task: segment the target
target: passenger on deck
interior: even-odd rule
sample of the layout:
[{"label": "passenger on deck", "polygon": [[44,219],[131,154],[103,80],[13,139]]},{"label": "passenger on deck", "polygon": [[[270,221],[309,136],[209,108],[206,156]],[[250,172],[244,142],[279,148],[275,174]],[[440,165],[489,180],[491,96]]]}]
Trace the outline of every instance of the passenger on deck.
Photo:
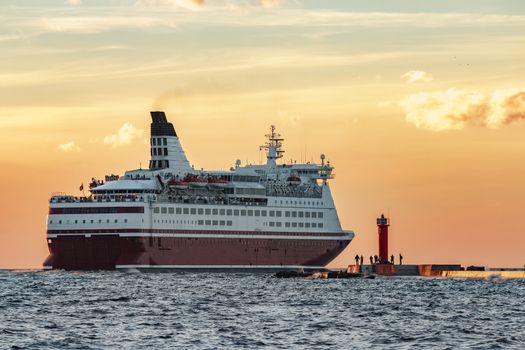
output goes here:
[{"label": "passenger on deck", "polygon": [[400,254],[399,255],[399,265],[402,265],[403,256]]},{"label": "passenger on deck", "polygon": [[359,255],[356,255],[355,258],[356,265],[359,265]]},{"label": "passenger on deck", "polygon": [[364,258],[362,254],[360,257],[360,265],[363,265],[364,261]]},{"label": "passenger on deck", "polygon": [[371,256],[369,257],[370,261],[371,266],[372,265],[374,261],[373,262],[373,257]]},{"label": "passenger on deck", "polygon": [[392,254],[390,258],[391,261],[390,262],[393,266],[394,264],[394,255]]}]

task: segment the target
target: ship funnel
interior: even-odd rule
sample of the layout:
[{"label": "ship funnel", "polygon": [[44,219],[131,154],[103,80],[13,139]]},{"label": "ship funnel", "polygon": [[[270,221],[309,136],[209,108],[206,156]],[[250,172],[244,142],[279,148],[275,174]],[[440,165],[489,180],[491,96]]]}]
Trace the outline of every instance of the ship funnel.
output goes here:
[{"label": "ship funnel", "polygon": [[151,159],[149,165],[149,170],[155,170],[168,169],[175,173],[185,173],[190,172],[191,168],[172,123],[168,122],[166,115],[163,111],[154,111],[150,112],[152,120],[150,131],[151,135],[150,141],[151,149],[150,147]]}]

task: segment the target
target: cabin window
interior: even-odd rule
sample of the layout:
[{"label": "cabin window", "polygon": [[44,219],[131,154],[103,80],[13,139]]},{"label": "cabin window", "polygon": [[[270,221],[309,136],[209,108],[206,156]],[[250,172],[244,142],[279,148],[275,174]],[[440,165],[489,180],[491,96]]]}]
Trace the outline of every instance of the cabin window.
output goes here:
[{"label": "cabin window", "polygon": [[187,214],[185,215],[189,214],[189,208],[183,208],[183,214]]},{"label": "cabin window", "polygon": [[220,213],[221,216],[224,216],[225,214],[225,209],[220,209],[219,213]]},{"label": "cabin window", "polygon": [[292,213],[292,217],[295,217],[293,218],[297,217],[297,212],[293,211],[290,213]]},{"label": "cabin window", "polygon": [[279,227],[283,226],[282,225],[282,223],[280,222],[276,222],[276,226]]},{"label": "cabin window", "polygon": [[269,222],[269,226],[272,227],[276,226],[275,225],[275,223],[273,222]]},{"label": "cabin window", "polygon": [[317,224],[315,223],[311,223],[312,228],[316,228],[317,226]]},{"label": "cabin window", "polygon": [[221,225],[219,226],[225,226],[225,221],[223,220],[221,220],[219,224]]},{"label": "cabin window", "polygon": [[195,215],[197,212],[196,208],[190,208],[190,214]]},{"label": "cabin window", "polygon": [[168,154],[168,149],[166,148],[164,148],[164,156],[167,156]]},{"label": "cabin window", "polygon": [[235,209],[233,210],[234,216],[239,216],[239,210],[238,209]]},{"label": "cabin window", "polygon": [[218,220],[213,220],[212,223],[213,226],[217,226],[218,224]]},{"label": "cabin window", "polygon": [[306,212],[304,213],[305,217],[305,218],[309,218],[310,216],[310,212]]},{"label": "cabin window", "polygon": [[246,210],[241,210],[241,216],[246,216]]},{"label": "cabin window", "polygon": [[260,210],[255,210],[254,213],[256,217],[259,217],[260,215]]},{"label": "cabin window", "polygon": [[210,224],[211,226],[211,220],[206,220],[205,223],[205,225],[209,226]]},{"label": "cabin window", "polygon": [[285,211],[285,217],[290,217],[290,211]]},{"label": "cabin window", "polygon": [[281,211],[276,211],[276,215],[277,217],[281,217],[282,216],[281,213],[282,215]]},{"label": "cabin window", "polygon": [[201,215],[205,214],[204,213],[204,209],[200,208],[198,210],[198,214]]},{"label": "cabin window", "polygon": [[212,215],[218,215],[218,209],[213,209],[212,211]]},{"label": "cabin window", "polygon": [[275,215],[275,211],[274,210],[270,210],[269,212],[269,216],[272,217],[276,216]]},{"label": "cabin window", "polygon": [[162,207],[161,210],[161,214],[166,214],[167,212],[167,208],[166,207]]},{"label": "cabin window", "polygon": [[166,146],[167,144],[167,138],[163,138],[163,145]]},{"label": "cabin window", "polygon": [[323,223],[318,223],[318,228],[323,228]]},{"label": "cabin window", "polygon": [[323,212],[319,212],[318,214],[318,218],[323,218]]},{"label": "cabin window", "polygon": [[231,220],[227,220],[226,222],[227,226],[232,226],[232,221]]},{"label": "cabin window", "polygon": [[155,147],[156,143],[156,138],[152,138],[152,145],[154,145]]},{"label": "cabin window", "polygon": [[267,215],[267,211],[265,210],[261,210],[261,216],[266,217]]},{"label": "cabin window", "polygon": [[248,210],[248,216],[253,216],[253,210]]},{"label": "cabin window", "polygon": [[301,218],[304,216],[303,212],[298,212],[298,217]]},{"label": "cabin window", "polygon": [[153,212],[158,214],[159,212],[159,208],[157,207],[156,206],[153,210]]},{"label": "cabin window", "polygon": [[312,212],[311,215],[312,218],[317,218],[317,213],[316,212]]},{"label": "cabin window", "polygon": [[303,227],[304,226],[303,222],[299,222],[298,225],[299,227]]},{"label": "cabin window", "polygon": [[232,210],[231,209],[227,209],[226,212],[228,216],[232,216]]},{"label": "cabin window", "polygon": [[297,227],[297,223],[296,222],[292,222],[292,227]]},{"label": "cabin window", "polygon": [[211,215],[211,209],[205,209],[205,214],[207,215]]},{"label": "cabin window", "polygon": [[182,208],[178,207],[176,209],[175,207],[176,213],[177,214],[182,214]]},{"label": "cabin window", "polygon": [[174,214],[174,209],[175,208],[171,207],[169,208],[168,209],[168,213],[170,214]]},{"label": "cabin window", "polygon": [[203,225],[204,224],[204,220],[198,220],[198,225]]},{"label": "cabin window", "polygon": [[285,222],[285,227],[290,227],[290,222]]}]

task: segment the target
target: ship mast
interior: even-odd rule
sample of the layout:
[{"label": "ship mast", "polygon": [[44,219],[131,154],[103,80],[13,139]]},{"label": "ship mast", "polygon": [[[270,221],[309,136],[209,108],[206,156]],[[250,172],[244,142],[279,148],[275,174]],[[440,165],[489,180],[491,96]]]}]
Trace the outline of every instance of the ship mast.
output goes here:
[{"label": "ship mast", "polygon": [[283,139],[280,134],[276,133],[276,128],[273,124],[270,127],[270,133],[265,135],[268,139],[264,146],[260,146],[260,150],[265,149],[267,152],[267,167],[274,169],[277,167],[276,160],[283,157],[284,150],[281,149]]}]

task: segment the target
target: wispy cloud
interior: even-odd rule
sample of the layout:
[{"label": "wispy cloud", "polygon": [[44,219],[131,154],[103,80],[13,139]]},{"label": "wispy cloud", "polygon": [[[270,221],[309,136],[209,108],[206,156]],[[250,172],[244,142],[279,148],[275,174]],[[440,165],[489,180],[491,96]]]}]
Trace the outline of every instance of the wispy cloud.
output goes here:
[{"label": "wispy cloud", "polygon": [[116,147],[129,144],[133,142],[137,138],[141,137],[144,131],[141,129],[136,128],[136,127],[129,123],[124,123],[119,129],[116,134],[114,134],[104,137],[104,143],[113,146],[111,147]]},{"label": "wispy cloud", "polygon": [[400,101],[400,105],[405,110],[406,120],[419,128],[435,131],[452,130],[459,130],[469,126],[479,126],[491,128],[496,128],[525,119],[525,89],[515,89],[497,90],[488,95],[481,92],[452,88],[445,91],[425,92],[409,95]]},{"label": "wispy cloud", "polygon": [[[396,27],[419,27],[424,28],[451,27],[484,27],[493,25],[506,26],[525,25],[525,15],[505,15],[466,13],[398,13],[376,12],[354,12],[319,10],[281,6],[281,1],[271,0],[257,0],[240,3],[232,3],[227,1],[215,2],[209,5],[201,0],[138,0],[135,6],[126,8],[115,6],[111,8],[117,15],[105,14],[100,16],[100,9],[96,11],[87,7],[80,8],[73,14],[69,11],[55,11],[37,16],[10,21],[9,25],[17,30],[22,29],[26,32],[31,29],[42,32],[96,33],[124,29],[169,28],[177,28],[182,25],[197,24],[204,26],[216,25],[258,27],[319,27],[334,28],[379,27],[389,28]],[[274,9],[271,11],[261,11],[261,7]]]},{"label": "wispy cloud", "polygon": [[76,151],[77,152],[81,150],[81,148],[74,142],[76,141],[71,141],[58,145],[57,149],[58,148],[60,151],[67,152],[72,152]]},{"label": "wispy cloud", "polygon": [[82,2],[81,0],[65,0],[65,4],[73,6],[77,6],[83,3]]},{"label": "wispy cloud", "polygon": [[138,0],[135,4],[139,6],[154,7],[172,7],[181,8],[189,10],[197,10],[202,8],[205,4],[205,0]]},{"label": "wispy cloud", "polygon": [[429,73],[424,71],[415,70],[411,70],[402,75],[401,78],[407,82],[408,83],[425,82],[429,82],[433,80],[433,76]]}]

